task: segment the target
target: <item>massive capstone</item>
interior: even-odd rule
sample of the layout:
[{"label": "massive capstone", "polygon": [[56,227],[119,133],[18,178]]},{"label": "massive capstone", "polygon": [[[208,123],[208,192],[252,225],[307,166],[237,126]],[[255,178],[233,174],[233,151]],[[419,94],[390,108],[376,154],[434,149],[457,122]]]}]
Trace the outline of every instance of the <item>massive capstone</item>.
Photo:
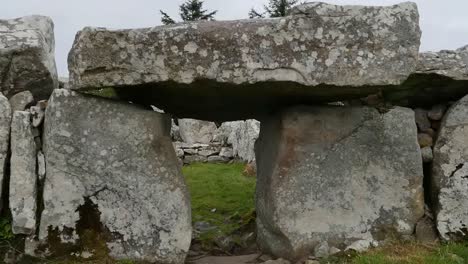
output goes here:
[{"label": "massive capstone", "polygon": [[432,175],[432,191],[434,204],[435,206],[437,226],[439,233],[444,240],[454,240],[468,238],[468,95],[459,101],[450,108],[443,120],[436,144],[434,148],[434,155]]},{"label": "massive capstone", "polygon": [[416,69],[420,39],[419,18],[416,5],[409,2],[385,7],[338,6],[321,3],[313,3],[300,6],[294,9],[289,16],[281,18],[227,21],[196,22],[142,29],[114,30],[99,28],[86,28],[78,33],[69,56],[70,86],[77,91],[114,87],[121,98],[148,105],[154,105],[180,117],[197,117],[201,119],[246,119],[271,110],[279,106],[301,103],[324,102],[364,96],[401,83]]},{"label": "massive capstone", "polygon": [[417,141],[417,130],[415,122],[414,113],[411,109],[396,107],[383,114],[372,108],[360,107],[296,107],[278,113],[262,121],[260,136],[256,144],[257,172],[257,187],[256,198],[258,243],[262,251],[281,257],[296,260],[305,257],[324,244],[344,250],[347,246],[368,245],[391,238],[404,238],[412,235],[417,221],[424,215],[423,172],[421,153]]},{"label": "massive capstone", "polygon": [[51,93],[53,89],[58,87],[57,73],[54,56],[54,25],[50,18],[42,16],[29,16],[10,20],[0,20],[0,88],[2,93],[9,98],[15,94],[27,90],[32,92],[36,99],[46,99]]},{"label": "massive capstone", "polygon": [[[164,115],[128,104],[99,98],[87,97],[65,89],[56,89],[50,99],[46,114],[44,133],[44,152],[46,159],[46,177],[44,187],[44,208],[41,219],[39,237],[42,242],[59,241],[65,244],[84,243],[86,238],[96,244],[100,238],[112,257],[159,263],[183,263],[191,242],[191,218],[189,197],[170,137],[170,120]],[[50,245],[49,250],[53,253],[62,247]],[[81,245],[80,250],[90,245]],[[90,237],[94,232],[99,234]]]}]

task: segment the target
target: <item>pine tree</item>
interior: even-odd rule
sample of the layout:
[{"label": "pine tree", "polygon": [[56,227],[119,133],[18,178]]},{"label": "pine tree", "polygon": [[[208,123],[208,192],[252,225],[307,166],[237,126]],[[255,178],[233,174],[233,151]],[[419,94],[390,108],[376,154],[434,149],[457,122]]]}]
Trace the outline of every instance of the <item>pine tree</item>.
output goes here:
[{"label": "pine tree", "polygon": [[295,6],[298,2],[298,0],[269,0],[269,4],[264,6],[265,12],[261,13],[252,8],[249,12],[249,17],[252,18],[261,18],[266,16],[271,17],[281,17],[286,16],[291,8]]},{"label": "pine tree", "polygon": [[253,19],[254,18],[263,18],[264,16],[264,14],[260,13],[253,8],[249,11],[248,16],[249,14],[249,18]]},{"label": "pine tree", "polygon": [[[185,0],[187,1],[180,6],[180,12],[179,14],[183,22],[189,21],[210,20],[214,20],[214,16],[216,15],[217,11],[210,11],[203,9],[204,2],[200,0]],[[173,24],[177,22],[170,17],[166,12],[160,11],[162,16],[161,21],[164,25]]]},{"label": "pine tree", "polygon": [[175,24],[176,22],[166,13],[161,10],[160,11],[162,17],[161,18],[161,22],[165,25]]}]

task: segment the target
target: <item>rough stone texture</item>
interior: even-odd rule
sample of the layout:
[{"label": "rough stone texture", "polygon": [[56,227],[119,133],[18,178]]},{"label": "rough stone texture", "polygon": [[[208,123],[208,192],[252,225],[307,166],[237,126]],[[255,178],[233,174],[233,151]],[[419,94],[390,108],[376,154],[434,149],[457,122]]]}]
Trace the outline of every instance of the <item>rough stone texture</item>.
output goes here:
[{"label": "rough stone texture", "polygon": [[176,142],[178,141],[182,141],[182,139],[180,135],[180,129],[178,125],[173,121],[175,120],[171,120],[171,136],[172,140]]},{"label": "rough stone texture", "polygon": [[30,235],[34,234],[36,227],[37,187],[36,162],[36,148],[32,132],[31,119],[31,113],[24,111],[15,111],[11,123],[11,162],[10,166],[11,170],[10,177],[9,199],[12,216],[12,227],[13,233]]},{"label": "rough stone texture", "polygon": [[455,80],[468,80],[468,45],[463,47],[456,50],[444,50],[437,52],[425,52],[420,54],[420,56],[417,69],[417,73],[428,74],[434,74],[442,76],[448,77]]},{"label": "rough stone texture", "polygon": [[53,89],[58,87],[58,81],[54,56],[54,25],[50,18],[42,16],[29,16],[10,20],[0,20],[0,87],[2,92],[8,97],[26,90],[31,91],[36,99],[46,99],[51,93]]},{"label": "rough stone texture", "polygon": [[221,149],[219,154],[221,157],[228,158],[232,158],[234,157],[233,150],[230,148],[224,147],[222,148]]},{"label": "rough stone texture", "polygon": [[444,115],[446,110],[447,110],[447,106],[438,104],[432,107],[432,109],[428,112],[428,116],[431,120],[436,121],[438,121],[442,119]]},{"label": "rough stone texture", "polygon": [[433,161],[433,151],[431,147],[425,147],[421,149],[422,158],[424,163],[429,163]]},{"label": "rough stone texture", "polygon": [[[0,197],[1,197],[2,193],[5,173],[6,160],[8,155],[10,136],[10,127],[12,116],[12,112],[11,107],[7,98],[0,92]],[[0,198],[0,210],[1,210],[3,204]]]},{"label": "rough stone texture", "polygon": [[26,91],[15,94],[9,100],[12,110],[13,111],[22,111],[26,110],[26,108],[34,102],[34,98],[31,92],[29,91]]},{"label": "rough stone texture", "polygon": [[431,106],[440,102],[454,100],[458,100],[468,93],[468,45],[456,50],[444,50],[437,52],[425,52],[420,54],[416,72],[410,76],[408,80],[401,85],[398,89],[392,89],[386,90],[384,94],[386,99],[395,103],[407,105],[426,106]]},{"label": "rough stone texture", "polygon": [[415,237],[418,242],[425,243],[434,243],[439,240],[438,239],[438,235],[433,220],[428,217],[423,217],[417,224],[415,230]]},{"label": "rough stone texture", "polygon": [[445,240],[457,239],[465,237],[468,237],[468,139],[468,95],[451,107],[443,119],[439,135],[434,148],[434,155],[432,177],[432,188],[433,200],[436,201],[436,213],[437,227],[441,237]]},{"label": "rough stone texture", "polygon": [[37,156],[37,171],[38,177],[40,181],[43,181],[45,177],[46,171],[45,157],[42,151],[38,151]]},{"label": "rough stone texture", "polygon": [[[290,16],[280,18],[226,21],[196,22],[142,29],[112,30],[101,28],[85,28],[78,33],[69,58],[70,84],[72,89],[82,90],[116,86],[120,95],[132,101],[156,106],[182,117],[215,118],[236,120],[251,118],[260,111],[280,105],[301,102],[336,101],[345,97],[361,97],[380,90],[380,86],[397,85],[404,81],[416,68],[420,40],[419,17],[416,4],[407,2],[398,5],[382,7],[348,6],[339,6],[322,3],[312,3],[296,8]],[[176,95],[179,100],[168,100]],[[233,111],[239,104],[244,107]],[[206,100],[207,95],[215,100]]]},{"label": "rough stone texture", "polygon": [[238,157],[242,160],[248,162],[255,160],[254,146],[260,132],[260,122],[256,120],[250,119],[252,120],[241,121],[227,122],[223,123],[219,129],[219,133],[223,134],[227,137],[226,142],[232,146],[234,156]]},{"label": "rough stone texture", "polygon": [[433,145],[433,140],[432,136],[429,135],[424,133],[419,133],[417,137],[418,137],[418,142],[421,148],[430,147],[434,146]]},{"label": "rough stone texture", "polygon": [[180,136],[184,142],[191,144],[197,143],[206,144],[210,143],[213,139],[214,134],[217,128],[215,123],[207,121],[198,120],[192,119],[179,119],[179,130]]},{"label": "rough stone texture", "polygon": [[78,221],[83,224],[86,219],[80,219],[80,210],[89,210],[89,203],[93,204],[100,213],[99,219],[102,224],[110,253],[114,258],[141,260],[159,263],[183,263],[190,244],[191,236],[191,218],[189,198],[170,137],[170,118],[152,111],[147,111],[129,104],[79,95],[69,90],[59,89],[54,91],[47,109],[44,131],[44,151],[46,158],[46,177],[44,191],[44,210],[42,214],[40,230],[40,239],[44,241],[51,234],[50,229],[60,230],[62,242],[75,242],[77,238]]},{"label": "rough stone texture", "polygon": [[306,256],[319,244],[325,241],[332,247],[343,249],[344,245],[350,245],[358,241],[367,241],[371,243],[391,237],[412,235],[416,222],[424,215],[423,174],[421,153],[417,140],[417,130],[413,111],[406,108],[393,108],[383,115],[373,108],[331,107],[299,107],[286,110],[262,121],[261,134],[256,146],[257,162],[257,214],[258,242],[261,249],[265,252],[293,260]]},{"label": "rough stone texture", "polygon": [[418,108],[414,110],[415,112],[415,117],[417,126],[420,131],[425,132],[431,128],[431,123],[428,117],[428,113],[427,111],[423,109]]},{"label": "rough stone texture", "polygon": [[33,127],[37,128],[38,127],[43,123],[45,117],[45,113],[47,105],[47,102],[41,101],[39,101],[35,106],[32,106],[31,105],[30,110],[32,117],[32,123]]}]

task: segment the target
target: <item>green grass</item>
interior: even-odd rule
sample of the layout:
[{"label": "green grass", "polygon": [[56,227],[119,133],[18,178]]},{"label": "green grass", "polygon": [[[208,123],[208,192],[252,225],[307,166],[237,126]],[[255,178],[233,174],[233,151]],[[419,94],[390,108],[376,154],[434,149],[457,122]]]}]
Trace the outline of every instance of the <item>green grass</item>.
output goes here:
[{"label": "green grass", "polygon": [[208,244],[216,237],[220,237],[227,236],[239,230],[253,222],[255,218],[254,211],[254,196],[256,179],[253,177],[244,176],[243,172],[245,165],[238,163],[232,164],[192,164],[183,168],[183,172],[186,178],[190,192],[192,204],[192,222],[208,222],[217,229],[202,234],[199,238],[203,243]]},{"label": "green grass", "polygon": [[414,243],[393,244],[374,249],[362,254],[356,254],[344,255],[329,258],[321,261],[322,264],[405,264],[468,264],[468,242],[463,243],[453,243],[436,246],[431,246]]},{"label": "green grass", "polygon": [[8,241],[14,238],[14,235],[12,231],[11,222],[10,218],[5,217],[1,217],[0,220],[0,242],[3,241]]},{"label": "green grass", "polygon": [[83,93],[101,97],[113,99],[118,99],[118,96],[114,88],[103,88],[101,89],[95,90],[83,91]]}]

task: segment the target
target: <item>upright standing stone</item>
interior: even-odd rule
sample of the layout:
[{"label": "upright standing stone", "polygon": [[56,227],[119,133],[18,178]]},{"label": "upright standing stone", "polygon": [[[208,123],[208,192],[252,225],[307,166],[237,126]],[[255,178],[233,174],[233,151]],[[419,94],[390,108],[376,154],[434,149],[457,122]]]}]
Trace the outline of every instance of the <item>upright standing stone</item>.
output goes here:
[{"label": "upright standing stone", "polygon": [[406,2],[397,5],[381,7],[375,6],[341,6],[322,3],[311,3],[295,7],[288,16],[280,18],[227,21],[204,21],[142,29],[112,30],[101,28],[86,28],[78,33],[69,56],[70,84],[71,89],[84,90],[116,87],[120,96],[132,101],[156,106],[182,117],[206,119],[235,120],[253,118],[259,113],[269,112],[273,108],[294,103],[327,102],[365,96],[380,91],[384,86],[395,90],[416,69],[420,40],[419,17],[416,4]]},{"label": "upright standing stone", "polygon": [[258,242],[261,249],[274,255],[292,260],[296,260],[309,254],[320,244],[327,242],[329,246],[341,249],[356,243],[368,245],[390,237],[409,236],[413,233],[416,223],[424,215],[423,172],[421,155],[417,140],[417,130],[413,111],[405,108],[393,108],[383,115],[373,108],[321,107],[296,107],[280,113],[266,120],[261,120],[261,133],[256,145],[257,163],[257,212]]},{"label": "upright standing stone", "polygon": [[47,99],[51,93],[53,89],[58,87],[58,80],[55,61],[54,51],[55,47],[54,32],[54,26],[52,20],[47,17],[34,15],[10,20],[0,20],[0,77],[0,87],[2,92],[9,98],[15,94],[24,91],[31,91],[36,99]]},{"label": "upright standing stone", "polygon": [[432,192],[436,207],[436,218],[438,231],[444,240],[456,240],[464,238],[468,238],[468,96],[465,97],[452,106],[447,113],[442,122],[438,137],[434,149],[434,153],[432,177]]},{"label": "upright standing stone", "polygon": [[36,173],[36,148],[32,132],[31,119],[31,114],[26,111],[14,111],[11,127],[11,167],[9,195],[11,214],[12,212],[12,225],[13,233],[18,234],[33,235],[36,229],[37,188],[37,181],[38,177]]},{"label": "upright standing stone", "polygon": [[53,238],[59,233],[62,243],[82,243],[88,234],[97,233],[112,257],[119,259],[129,259],[161,263],[183,263],[191,242],[191,218],[189,197],[170,137],[170,119],[164,115],[151,111],[147,111],[130,104],[80,95],[65,89],[56,89],[52,95],[46,113],[44,132],[44,153],[46,157],[46,175],[44,191],[44,210],[42,214],[40,229],[40,239],[45,242],[49,236]]},{"label": "upright standing stone", "polygon": [[255,160],[255,154],[254,149],[255,143],[259,135],[260,127],[260,122],[256,120],[250,119],[251,120],[242,121],[226,122],[222,124],[218,131],[219,134],[226,138],[228,144],[232,145],[233,155],[237,157],[246,162],[251,162]]},{"label": "upright standing stone", "polygon": [[[11,123],[12,115],[11,107],[7,98],[0,92],[0,197],[4,197],[2,192],[3,188],[3,184],[5,180],[5,170],[8,153],[9,144],[10,138],[10,127]],[[0,211],[3,204],[0,198]]]}]

